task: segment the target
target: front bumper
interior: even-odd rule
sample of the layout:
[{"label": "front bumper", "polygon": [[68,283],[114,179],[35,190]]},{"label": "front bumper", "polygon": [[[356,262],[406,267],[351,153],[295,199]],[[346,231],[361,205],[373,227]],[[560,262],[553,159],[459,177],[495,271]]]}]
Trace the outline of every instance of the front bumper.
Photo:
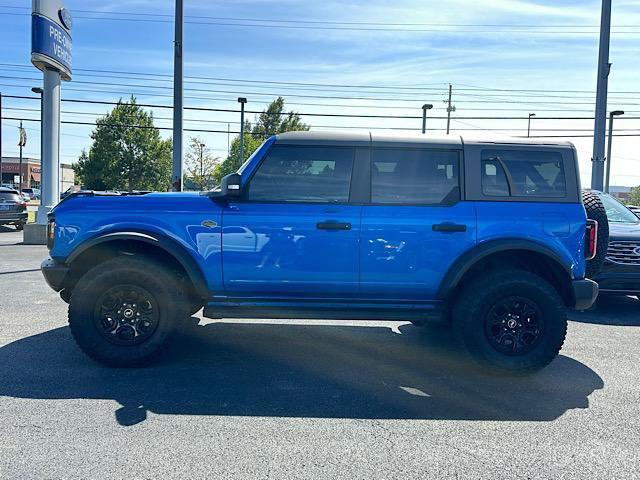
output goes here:
[{"label": "front bumper", "polygon": [[47,283],[54,291],[58,292],[63,289],[65,281],[69,271],[69,267],[65,264],[49,258],[43,261],[41,265],[41,269]]},{"label": "front bumper", "polygon": [[572,283],[573,293],[575,300],[574,308],[577,310],[585,310],[591,307],[597,298],[599,291],[599,287],[597,283],[588,279],[581,280],[574,280]]}]

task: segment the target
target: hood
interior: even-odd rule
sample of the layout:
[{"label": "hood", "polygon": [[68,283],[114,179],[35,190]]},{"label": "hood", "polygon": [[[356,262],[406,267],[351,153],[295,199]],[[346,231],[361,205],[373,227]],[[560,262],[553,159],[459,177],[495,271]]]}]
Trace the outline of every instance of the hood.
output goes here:
[{"label": "hood", "polygon": [[611,222],[609,225],[610,236],[610,240],[636,240],[640,242],[640,222],[636,224],[621,223],[617,223]]}]

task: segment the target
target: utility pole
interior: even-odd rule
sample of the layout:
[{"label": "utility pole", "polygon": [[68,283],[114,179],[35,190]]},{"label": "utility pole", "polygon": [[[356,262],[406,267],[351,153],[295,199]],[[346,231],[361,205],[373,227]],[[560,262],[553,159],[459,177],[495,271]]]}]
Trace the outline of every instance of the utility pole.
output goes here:
[{"label": "utility pole", "polygon": [[531,122],[531,118],[536,116],[536,114],[534,113],[529,113],[528,116],[528,123],[527,134],[527,138],[531,137],[530,136]]},{"label": "utility pole", "polygon": [[243,106],[247,103],[247,99],[243,97],[238,97],[238,101],[241,105],[241,116],[240,139],[240,164],[244,163],[244,123],[245,125],[244,118],[244,113],[245,107]]},{"label": "utility pole", "polygon": [[23,147],[26,146],[26,133],[23,127],[23,123],[21,119],[19,129],[19,138],[18,142],[19,150],[19,174],[18,191],[22,193],[23,183],[23,172],[22,174],[23,166]]},{"label": "utility pole", "polygon": [[203,191],[204,189],[204,181],[203,154],[203,150],[205,146],[204,142],[199,144],[200,152],[200,170],[201,182],[202,182],[200,186]]},{"label": "utility pole", "polygon": [[424,104],[422,107],[423,112],[422,125],[422,134],[426,134],[426,120],[427,110],[429,110],[433,108],[433,104]]},{"label": "utility pole", "polygon": [[450,83],[449,86],[448,98],[447,117],[447,128],[446,132],[448,136],[450,132],[450,127],[451,113],[455,110],[455,106],[452,106],[452,86]]},{"label": "utility pole", "polygon": [[0,187],[2,184],[2,169],[3,165],[2,164],[2,94],[0,91]]},{"label": "utility pole", "polygon": [[172,169],[172,186],[174,191],[182,191],[183,169],[183,146],[182,142],[183,124],[183,22],[184,18],[183,11],[183,0],[176,0],[174,25],[175,29],[174,42],[174,67],[173,118],[173,146]]},{"label": "utility pole", "polygon": [[624,115],[624,111],[620,110],[610,111],[609,122],[609,128],[608,141],[606,163],[606,181],[604,191],[609,194],[610,176],[612,156],[611,151],[612,153],[613,127],[613,121],[615,116],[619,116]]},{"label": "utility pole", "polygon": [[606,118],[608,87],[608,78],[610,71],[609,55],[610,35],[611,11],[611,0],[602,0],[599,55],[598,66],[597,89],[595,117],[594,132],[594,143],[592,161],[592,171],[591,188],[595,190],[603,190],[604,170],[605,156],[604,158],[605,142]]}]

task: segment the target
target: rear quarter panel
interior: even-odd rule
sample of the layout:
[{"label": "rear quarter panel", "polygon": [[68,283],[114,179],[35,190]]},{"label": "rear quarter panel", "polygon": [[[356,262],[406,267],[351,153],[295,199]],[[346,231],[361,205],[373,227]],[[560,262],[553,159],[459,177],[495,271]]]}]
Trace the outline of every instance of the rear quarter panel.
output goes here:
[{"label": "rear quarter panel", "polygon": [[574,278],[583,278],[585,273],[584,246],[584,239],[586,216],[583,205],[575,203],[539,203],[517,202],[476,202],[478,246],[492,240],[511,238],[531,241],[549,249],[559,256],[570,270]]}]

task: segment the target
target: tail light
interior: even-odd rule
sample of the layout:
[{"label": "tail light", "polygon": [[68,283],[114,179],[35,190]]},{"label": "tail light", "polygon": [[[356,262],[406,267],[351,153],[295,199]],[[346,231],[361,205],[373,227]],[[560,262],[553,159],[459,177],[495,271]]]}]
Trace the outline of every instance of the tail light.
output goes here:
[{"label": "tail light", "polygon": [[585,256],[586,260],[592,260],[596,256],[597,246],[597,241],[598,223],[596,220],[588,219],[587,221],[585,235]]},{"label": "tail light", "polygon": [[47,247],[50,251],[53,247],[55,236],[55,221],[54,219],[50,219],[47,226]]}]

